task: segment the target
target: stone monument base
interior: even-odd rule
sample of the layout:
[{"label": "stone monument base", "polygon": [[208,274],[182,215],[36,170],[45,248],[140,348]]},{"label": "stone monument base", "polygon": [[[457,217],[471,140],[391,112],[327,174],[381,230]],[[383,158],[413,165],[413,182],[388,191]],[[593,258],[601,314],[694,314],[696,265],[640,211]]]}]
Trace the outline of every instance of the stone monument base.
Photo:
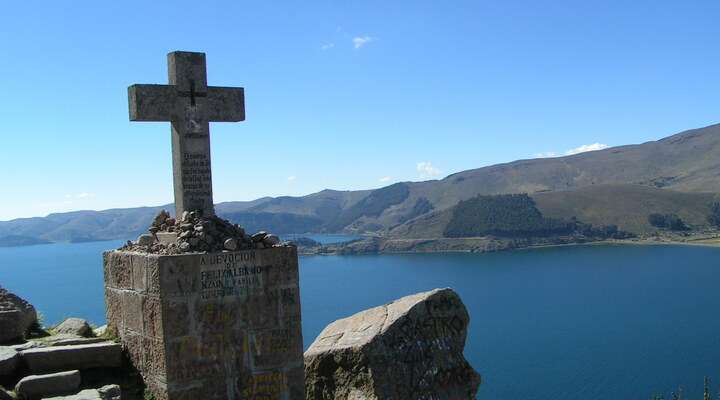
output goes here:
[{"label": "stone monument base", "polygon": [[202,254],[161,255],[123,251],[104,252],[105,293],[108,329],[119,338],[156,400],[215,399],[304,399],[303,344],[302,340],[297,250],[293,247],[275,247],[266,249]]}]

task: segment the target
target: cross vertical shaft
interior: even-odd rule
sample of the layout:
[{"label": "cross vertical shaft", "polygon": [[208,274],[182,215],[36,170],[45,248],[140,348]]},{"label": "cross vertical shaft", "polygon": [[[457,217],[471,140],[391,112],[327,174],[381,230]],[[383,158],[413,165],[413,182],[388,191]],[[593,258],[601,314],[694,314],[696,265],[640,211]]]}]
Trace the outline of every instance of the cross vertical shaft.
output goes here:
[{"label": "cross vertical shaft", "polygon": [[244,104],[244,92],[243,88],[209,87],[207,81],[205,53],[173,52],[168,55],[168,71],[169,85],[133,85],[128,88],[130,117],[131,121],[170,121],[172,129],[172,153],[174,192],[176,215],[180,216],[185,211],[200,211],[206,216],[214,215],[209,130],[209,122],[230,122],[243,121],[245,117]]},{"label": "cross vertical shaft", "polygon": [[204,53],[182,53],[176,52],[168,54],[168,70],[169,82],[177,88],[178,95],[186,101],[180,101],[180,118],[172,121],[172,148],[174,192],[177,214],[181,216],[183,211],[200,210],[205,216],[214,215],[209,132],[209,124],[205,117],[204,108],[206,104],[197,100],[207,96],[206,62]]}]

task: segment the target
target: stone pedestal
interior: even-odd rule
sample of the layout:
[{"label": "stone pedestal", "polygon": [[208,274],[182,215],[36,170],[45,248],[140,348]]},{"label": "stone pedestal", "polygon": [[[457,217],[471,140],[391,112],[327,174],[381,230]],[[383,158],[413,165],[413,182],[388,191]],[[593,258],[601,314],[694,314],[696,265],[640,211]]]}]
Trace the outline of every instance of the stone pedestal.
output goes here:
[{"label": "stone pedestal", "polygon": [[104,252],[105,289],[108,329],[119,337],[157,400],[212,399],[304,399],[303,345],[302,341],[297,250],[293,247],[276,247],[267,249],[205,254],[161,255],[116,251]]}]

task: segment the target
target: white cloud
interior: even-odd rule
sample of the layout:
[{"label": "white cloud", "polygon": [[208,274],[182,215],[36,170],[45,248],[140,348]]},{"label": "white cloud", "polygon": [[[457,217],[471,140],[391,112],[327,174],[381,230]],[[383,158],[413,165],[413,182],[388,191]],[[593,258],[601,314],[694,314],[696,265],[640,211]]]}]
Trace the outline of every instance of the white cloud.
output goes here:
[{"label": "white cloud", "polygon": [[336,45],[333,43],[326,43],[321,46],[321,50],[327,50],[332,48]]},{"label": "white cloud", "polygon": [[385,183],[388,182],[392,180],[392,177],[390,176],[386,176],[381,178],[380,177],[379,182]]},{"label": "white cloud", "polygon": [[431,178],[439,176],[441,174],[441,170],[432,165],[430,161],[417,162],[417,170],[421,178]]},{"label": "white cloud", "polygon": [[568,150],[561,154],[556,152],[547,152],[535,153],[533,156],[536,158],[541,158],[558,157],[562,155],[566,156],[578,154],[591,151],[603,150],[609,147],[607,144],[597,143],[593,143],[579,146],[579,147]]},{"label": "white cloud", "polygon": [[290,182],[293,182],[297,180],[297,177],[293,175],[291,176],[290,176],[286,179]]},{"label": "white cloud", "polygon": [[607,144],[595,143],[591,144],[583,145],[573,149],[571,149],[565,152],[565,155],[572,155],[581,153],[585,152],[601,150],[605,149],[609,147]]},{"label": "white cloud", "polygon": [[96,195],[93,193],[85,192],[81,192],[83,193],[73,194],[68,194],[64,195],[65,199],[87,199],[94,198]]},{"label": "white cloud", "polygon": [[361,37],[356,37],[352,39],[353,44],[355,49],[358,49],[373,41],[375,39],[371,37],[366,35]]}]

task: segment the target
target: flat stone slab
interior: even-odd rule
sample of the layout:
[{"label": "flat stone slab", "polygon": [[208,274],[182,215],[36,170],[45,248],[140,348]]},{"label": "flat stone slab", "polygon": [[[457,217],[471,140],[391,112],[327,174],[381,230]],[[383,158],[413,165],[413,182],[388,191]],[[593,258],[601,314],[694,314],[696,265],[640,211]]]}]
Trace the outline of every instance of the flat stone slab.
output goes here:
[{"label": "flat stone slab", "polygon": [[58,371],[74,369],[105,368],[111,368],[120,367],[122,362],[122,352],[120,344],[108,342],[93,344],[64,346],[29,349],[21,352],[21,354],[30,371],[34,373]]},{"label": "flat stone slab", "polygon": [[347,318],[335,321],[324,329],[305,354],[306,398],[316,400],[353,399],[370,399],[379,400],[414,399],[474,400],[480,383],[480,377],[464,358],[463,353],[469,320],[469,316],[459,296],[449,289],[436,289],[432,291],[405,297],[388,304],[361,312]]},{"label": "flat stone slab", "polygon": [[84,390],[74,395],[50,397],[45,398],[42,400],[121,400],[121,390],[119,386],[115,385],[108,385],[98,389],[90,389]]},{"label": "flat stone slab", "polygon": [[5,346],[0,346],[0,378],[13,375],[17,366],[18,361],[19,357],[19,353],[11,347]]},{"label": "flat stone slab", "polygon": [[81,345],[99,343],[108,342],[107,338],[91,337],[83,337],[75,335],[69,334],[59,334],[44,338],[35,342],[39,343],[37,347],[55,347],[60,346]]},{"label": "flat stone slab", "polygon": [[20,398],[29,399],[36,399],[49,396],[66,394],[76,392],[81,383],[81,376],[78,370],[69,371],[43,375],[30,375],[20,380],[15,387],[15,391]]}]

